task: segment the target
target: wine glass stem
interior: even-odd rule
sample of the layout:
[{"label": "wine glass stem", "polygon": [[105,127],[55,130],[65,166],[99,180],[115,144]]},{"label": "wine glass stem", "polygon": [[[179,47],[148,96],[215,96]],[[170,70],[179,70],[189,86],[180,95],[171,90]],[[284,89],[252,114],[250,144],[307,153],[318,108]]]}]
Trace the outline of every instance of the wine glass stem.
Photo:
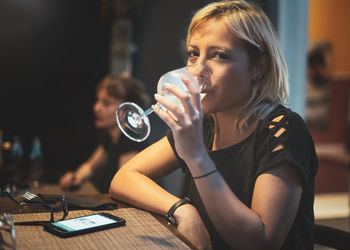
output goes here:
[{"label": "wine glass stem", "polygon": [[151,114],[151,112],[152,114],[154,110],[152,108],[148,108],[144,113],[144,116],[147,116]]},{"label": "wine glass stem", "polygon": [[151,107],[149,108],[145,111],[143,115],[146,116],[147,116],[154,112],[154,109]]},{"label": "wine glass stem", "polygon": [[154,105],[154,108],[151,107],[146,110],[143,114],[145,116],[147,116],[154,112],[155,109],[162,108],[165,112],[165,109],[161,104],[157,103]]},{"label": "wine glass stem", "polygon": [[[165,112],[165,109],[161,104],[157,103],[154,106],[154,108],[151,107],[146,110],[143,114],[145,116],[147,116],[154,112],[154,109],[162,108]],[[203,100],[203,98],[204,98],[206,94],[200,94],[200,99]]]}]

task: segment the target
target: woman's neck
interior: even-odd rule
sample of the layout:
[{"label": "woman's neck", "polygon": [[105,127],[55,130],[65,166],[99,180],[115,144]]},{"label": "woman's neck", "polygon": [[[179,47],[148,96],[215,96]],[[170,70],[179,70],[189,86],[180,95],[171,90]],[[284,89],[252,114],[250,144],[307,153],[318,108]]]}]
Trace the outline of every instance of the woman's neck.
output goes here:
[{"label": "woman's neck", "polygon": [[121,129],[120,131],[119,127],[112,127],[114,128],[110,128],[109,127],[108,132],[111,137],[113,143],[115,144],[117,143],[119,139],[121,134]]},{"label": "woman's neck", "polygon": [[232,115],[232,113],[229,115],[221,113],[214,115],[215,127],[215,131],[213,144],[212,149],[215,150],[226,148],[233,145],[237,144],[247,138],[251,134],[253,133],[256,128],[256,123],[252,124],[247,127],[242,129],[243,130],[238,130],[237,126],[238,118],[238,114]]}]

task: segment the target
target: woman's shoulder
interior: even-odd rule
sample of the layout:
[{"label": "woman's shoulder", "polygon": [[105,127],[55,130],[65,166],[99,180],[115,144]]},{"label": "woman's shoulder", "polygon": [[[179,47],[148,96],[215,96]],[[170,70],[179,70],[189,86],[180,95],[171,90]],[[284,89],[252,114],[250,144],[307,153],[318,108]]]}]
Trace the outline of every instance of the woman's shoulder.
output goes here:
[{"label": "woman's shoulder", "polygon": [[[303,119],[300,115],[288,108],[282,105],[279,105],[264,119],[261,127],[263,132],[259,135],[264,136],[257,138],[258,146],[261,150],[261,156],[266,158],[265,164],[262,170],[266,170],[279,162],[286,162],[297,167],[301,172],[305,182],[311,180],[317,171],[317,158],[312,137]],[[265,141],[261,140],[262,137]]]},{"label": "woman's shoulder", "polygon": [[297,151],[303,150],[312,154],[315,154],[314,144],[313,139],[309,130],[303,118],[297,113],[286,107],[282,105],[278,105],[266,118],[264,122],[264,128],[269,139],[270,143],[275,141],[271,147],[281,144],[285,147],[293,148]]},{"label": "woman's shoulder", "polygon": [[274,145],[284,144],[295,145],[295,146],[303,144],[308,145],[309,148],[313,149],[313,140],[308,128],[303,118],[297,113],[286,107],[282,105],[279,105],[273,109],[260,123],[260,127],[261,135],[264,135],[270,142],[275,142]]},{"label": "woman's shoulder", "polygon": [[289,108],[288,108],[283,105],[278,105],[271,111],[269,115],[268,114],[264,120],[263,118],[263,123],[266,127],[271,128],[279,125],[283,125],[286,127],[290,127],[293,129],[308,129],[304,120],[300,115]]}]

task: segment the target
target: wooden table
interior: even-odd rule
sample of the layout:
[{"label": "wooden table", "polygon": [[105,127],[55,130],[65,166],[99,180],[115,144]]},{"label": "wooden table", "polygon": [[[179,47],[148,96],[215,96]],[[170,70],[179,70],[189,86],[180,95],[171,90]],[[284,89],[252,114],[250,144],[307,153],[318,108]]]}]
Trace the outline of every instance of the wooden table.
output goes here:
[{"label": "wooden table", "polygon": [[76,195],[80,195],[91,194],[95,195],[96,194],[100,194],[100,193],[92,183],[92,182],[87,181],[82,184],[79,188],[72,190],[66,191],[68,190],[63,190],[58,184],[54,183],[41,183],[39,187],[34,187],[30,189],[31,192],[36,194],[40,193],[41,194],[57,194]]},{"label": "wooden table", "polygon": [[[48,208],[29,206],[20,206],[16,204],[7,197],[0,197],[0,213],[5,213],[3,212],[14,214],[37,213],[44,212],[48,212]],[[80,194],[74,196],[105,202],[112,202],[118,204],[118,208],[131,208],[131,206],[125,204],[113,199],[107,194],[86,194],[84,195]],[[193,245],[184,238],[172,225],[168,225],[166,218],[162,216],[156,214],[150,213],[153,217],[163,225],[169,230],[178,238],[188,246],[193,249],[194,249]],[[15,200],[22,201],[22,197],[15,197]]]}]

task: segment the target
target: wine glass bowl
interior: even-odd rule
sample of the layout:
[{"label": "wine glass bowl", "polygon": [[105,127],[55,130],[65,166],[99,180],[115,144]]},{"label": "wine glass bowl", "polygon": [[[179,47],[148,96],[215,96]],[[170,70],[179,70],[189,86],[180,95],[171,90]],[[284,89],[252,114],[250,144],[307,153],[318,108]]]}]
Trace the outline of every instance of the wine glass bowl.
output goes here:
[{"label": "wine glass bowl", "polygon": [[180,105],[180,100],[172,94],[165,89],[165,84],[173,85],[179,87],[179,88],[188,92],[187,88],[182,81],[182,76],[184,76],[190,80],[196,82],[196,79],[191,75],[186,67],[182,68],[181,68],[174,70],[173,70],[161,76],[158,82],[157,89],[157,93],[160,95],[165,96],[175,102],[179,105]]},{"label": "wine glass bowl", "polygon": [[[124,102],[119,107],[116,113],[116,119],[119,127],[124,134],[130,139],[139,142],[144,141],[150,135],[150,123],[148,117],[153,111],[152,107],[144,111],[136,104],[131,102]],[[188,79],[198,84],[201,89],[205,88],[210,73],[207,67],[197,64],[199,65],[191,65],[171,71],[161,76],[158,82],[157,89],[157,93],[170,99],[180,105],[181,105],[181,101],[165,89],[165,83],[174,85],[188,92],[187,88],[182,81],[182,76],[184,76]],[[157,103],[156,106],[165,109],[164,107]],[[201,98],[202,100],[205,94],[201,94]]]}]

